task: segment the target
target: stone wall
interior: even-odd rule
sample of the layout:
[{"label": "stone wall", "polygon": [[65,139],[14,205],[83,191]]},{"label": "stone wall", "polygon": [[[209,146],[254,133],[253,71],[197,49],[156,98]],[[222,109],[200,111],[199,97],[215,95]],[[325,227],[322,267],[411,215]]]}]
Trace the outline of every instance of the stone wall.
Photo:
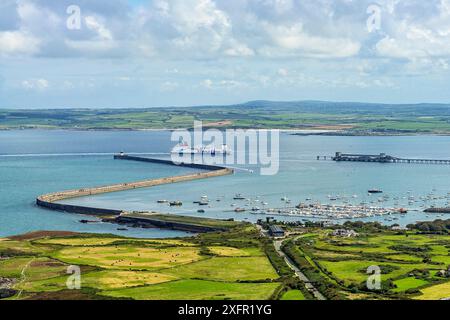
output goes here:
[{"label": "stone wall", "polygon": [[203,179],[233,174],[234,170],[228,168],[216,166],[211,166],[191,163],[175,164],[171,161],[158,159],[145,158],[117,155],[114,159],[137,161],[156,163],[181,166],[206,170],[211,171],[195,173],[179,176],[146,180],[134,182],[117,184],[91,188],[84,188],[73,190],[63,191],[39,196],[36,200],[37,205],[51,210],[62,211],[66,212],[99,216],[110,215],[117,216],[121,214],[122,210],[87,207],[63,204],[56,202],[69,199],[107,193],[116,192],[140,188],[144,188],[167,184]]}]

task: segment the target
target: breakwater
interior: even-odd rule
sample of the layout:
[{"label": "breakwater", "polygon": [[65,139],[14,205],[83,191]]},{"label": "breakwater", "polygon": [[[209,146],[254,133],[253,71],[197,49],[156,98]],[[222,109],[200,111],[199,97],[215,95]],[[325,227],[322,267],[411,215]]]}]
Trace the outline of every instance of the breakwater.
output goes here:
[{"label": "breakwater", "polygon": [[[228,168],[217,166],[192,163],[182,163],[176,164],[169,160],[136,157],[121,154],[114,156],[114,159],[121,160],[137,161],[185,167],[205,170],[205,172],[201,172],[184,175],[125,183],[89,188],[84,188],[57,192],[39,196],[36,200],[37,205],[47,209],[72,213],[99,216],[114,216],[119,217],[125,210],[89,207],[64,204],[57,202],[63,200],[81,197],[122,191],[168,184],[204,179],[232,174],[234,171]],[[171,225],[170,228],[176,228],[178,225]],[[184,224],[183,231],[187,228]],[[128,221],[134,218],[127,218]]]},{"label": "breakwater", "polygon": [[[148,228],[153,228],[170,229],[174,230],[198,233],[205,233],[210,232],[223,231],[227,230],[227,227],[221,226],[220,227],[219,222],[217,226],[202,225],[201,222],[205,220],[212,220],[210,219],[198,218],[199,223],[182,221],[184,220],[182,216],[171,216],[167,215],[166,216],[158,214],[152,215],[145,215],[130,213],[126,213],[119,216],[114,219],[114,223],[122,224],[133,227]],[[167,219],[170,217],[174,217],[175,221],[173,219]],[[179,221],[176,221],[176,217],[179,217]]]},{"label": "breakwater", "polygon": [[443,213],[445,214],[450,213],[450,207],[446,207],[448,208],[430,208],[423,211],[426,213]]}]

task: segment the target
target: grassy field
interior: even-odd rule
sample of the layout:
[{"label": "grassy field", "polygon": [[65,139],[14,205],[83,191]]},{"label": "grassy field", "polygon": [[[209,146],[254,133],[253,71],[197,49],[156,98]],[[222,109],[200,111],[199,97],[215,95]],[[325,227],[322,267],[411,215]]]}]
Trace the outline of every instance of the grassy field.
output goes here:
[{"label": "grassy field", "polygon": [[265,300],[269,299],[274,291],[280,285],[276,283],[235,283],[219,282],[199,280],[181,280],[164,283],[157,285],[136,288],[132,289],[124,289],[104,292],[105,295],[118,298],[129,298],[141,300],[182,300],[186,299],[199,300]]},{"label": "grassy field", "polygon": [[396,286],[396,288],[392,290],[395,292],[404,292],[411,289],[415,289],[419,287],[422,287],[428,284],[428,282],[424,280],[415,278],[416,277],[407,277],[397,280],[395,280],[394,283]]},{"label": "grassy field", "polygon": [[350,238],[331,237],[331,232],[321,229],[304,237],[300,237],[295,241],[295,245],[298,249],[294,252],[301,258],[302,254],[309,265],[314,268],[329,282],[337,285],[337,289],[346,292],[359,293],[368,292],[366,282],[369,276],[367,269],[371,266],[378,266],[381,270],[382,289],[381,294],[385,297],[406,297],[418,299],[441,299],[450,297],[450,279],[444,278],[437,275],[438,271],[446,269],[450,264],[450,235],[423,235],[410,232],[403,234],[396,234],[392,232],[370,233],[361,233],[358,237]]},{"label": "grassy field", "polygon": [[281,298],[281,300],[305,300],[305,298],[303,294],[300,290],[290,290],[283,294],[283,295]]},{"label": "grassy field", "polygon": [[423,300],[435,300],[446,299],[450,298],[450,282],[446,282],[444,283],[428,287],[421,290],[421,295],[415,297],[416,299]]},{"label": "grassy field", "polygon": [[163,247],[140,246],[124,244],[122,245],[91,247],[77,247],[73,246],[59,250],[51,257],[69,264],[97,266],[105,269],[148,270],[156,270],[166,268],[174,267],[179,265],[192,263],[204,259],[200,254],[200,248],[183,246]]},{"label": "grassy field", "polygon": [[398,105],[355,103],[339,103],[315,101],[283,102],[256,101],[238,105],[173,108],[117,109],[90,110],[86,109],[42,110],[0,110],[0,129],[17,128],[35,128],[52,129],[56,128],[75,129],[169,129],[192,128],[194,120],[203,121],[204,127],[227,128],[258,128],[265,129],[269,128],[288,129],[339,129],[359,134],[383,134],[450,133],[450,114],[448,105],[431,104],[411,105]]},{"label": "grassy field", "polygon": [[[266,257],[213,257],[213,258],[197,262],[192,264],[175,267],[167,271],[167,273],[185,278],[193,279],[200,278],[209,280],[226,281],[230,282],[235,281],[257,281],[274,280],[279,277]],[[227,266],[222,268],[217,266]]]},{"label": "grassy field", "polygon": [[[27,299],[143,299],[147,300],[164,299],[267,299],[302,300],[310,298],[297,281],[292,283],[291,271],[274,251],[272,241],[260,237],[258,231],[251,225],[244,224],[225,232],[202,234],[196,237],[181,239],[136,239],[107,235],[72,234],[68,235],[58,235],[42,232],[12,239],[0,239],[0,277],[14,280],[12,286],[18,292],[14,298]],[[450,235],[424,235],[411,232],[396,234],[390,231],[374,232],[360,232],[359,237],[349,238],[332,237],[330,229],[310,229],[307,234],[290,238],[289,253],[294,255],[294,261],[321,290],[333,299],[444,299],[450,297],[450,279],[438,275],[438,271],[448,269],[447,258],[450,252]],[[371,266],[377,266],[381,268],[382,290],[373,292],[366,288],[367,270]],[[81,291],[67,290],[68,265],[78,265],[81,269]]]},{"label": "grassy field", "polygon": [[[256,229],[247,225],[243,225],[226,233],[206,234],[193,238],[179,239],[132,239],[120,237],[82,234],[58,237],[47,236],[42,232],[37,236],[24,237],[20,240],[1,239],[0,244],[0,256],[5,257],[0,260],[0,277],[16,280],[13,287],[20,295],[20,299],[44,299],[77,298],[110,299],[114,298],[151,300],[160,299],[270,299],[282,285],[279,276],[265,254]],[[67,289],[66,283],[68,279],[67,269],[69,265],[81,266],[81,282],[82,290],[76,294]]]}]

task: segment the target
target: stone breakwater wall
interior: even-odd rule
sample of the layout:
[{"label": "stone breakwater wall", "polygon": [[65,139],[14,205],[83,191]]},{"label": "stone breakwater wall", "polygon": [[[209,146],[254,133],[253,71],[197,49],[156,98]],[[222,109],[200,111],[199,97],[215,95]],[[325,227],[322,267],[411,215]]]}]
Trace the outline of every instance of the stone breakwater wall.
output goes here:
[{"label": "stone breakwater wall", "polygon": [[226,169],[225,167],[213,165],[193,163],[187,163],[183,162],[179,163],[174,163],[173,161],[169,160],[150,158],[132,156],[124,155],[116,155],[115,154],[114,159],[119,160],[127,160],[143,162],[163,164],[167,165],[183,167],[190,168],[199,169],[203,170],[214,171]]},{"label": "stone breakwater wall", "polygon": [[133,227],[144,227],[142,228],[152,227],[164,229],[169,229],[188,232],[199,233],[203,233],[220,231],[224,231],[227,229],[225,228],[204,226],[187,223],[180,222],[166,221],[159,219],[151,217],[134,217],[120,216],[115,219],[115,222],[121,224],[130,225]]},{"label": "stone breakwater wall", "polygon": [[430,208],[423,211],[426,213],[450,213],[450,207],[446,207],[448,208]]},{"label": "stone breakwater wall", "polygon": [[184,175],[125,183],[116,184],[91,188],[83,188],[74,190],[70,190],[52,193],[39,196],[35,201],[38,206],[53,210],[81,214],[100,216],[119,216],[124,210],[99,208],[62,204],[57,202],[63,200],[94,195],[150,187],[161,185],[204,179],[232,174],[234,171],[228,168],[217,166],[211,166],[202,164],[186,163],[176,164],[168,160],[145,158],[122,155],[117,155],[113,158],[120,160],[128,160],[179,166],[205,170],[210,170],[206,172],[201,172]]}]

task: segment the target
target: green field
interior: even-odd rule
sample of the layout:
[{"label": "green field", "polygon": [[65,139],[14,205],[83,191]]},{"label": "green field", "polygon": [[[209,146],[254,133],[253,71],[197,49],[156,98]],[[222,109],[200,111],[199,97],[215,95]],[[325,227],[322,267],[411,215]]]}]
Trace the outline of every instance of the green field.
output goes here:
[{"label": "green field", "polygon": [[[350,238],[331,237],[331,231],[321,229],[305,237],[299,237],[288,246],[289,251],[303,267],[315,269],[321,276],[320,282],[333,284],[335,292],[347,295],[351,295],[379,293],[371,298],[383,298],[406,297],[417,299],[441,299],[450,297],[450,279],[438,276],[438,271],[447,269],[450,264],[449,254],[450,250],[450,235],[423,235],[410,232],[403,234],[397,234],[385,231],[376,233],[362,231],[358,237]],[[366,283],[370,274],[366,273],[370,266],[378,266],[381,271],[381,281],[382,290],[378,292],[367,289]]]},{"label": "green field", "polygon": [[[265,254],[256,229],[245,224],[226,233],[212,233],[184,239],[134,239],[112,236],[81,234],[58,237],[42,232],[37,236],[25,236],[19,240],[1,239],[0,244],[0,254],[6,257],[0,260],[0,277],[16,280],[13,287],[17,292],[13,299],[65,299],[74,296],[78,298],[101,299],[124,298],[149,300],[164,299],[265,299],[273,298],[283,285],[279,276]],[[67,289],[66,283],[69,276],[66,272],[69,265],[81,266],[81,290],[76,294]]]},{"label": "green field", "polygon": [[122,130],[137,129],[169,129],[192,128],[195,120],[202,121],[205,127],[225,128],[298,129],[329,129],[344,130],[352,134],[383,134],[450,133],[450,114],[448,105],[436,104],[400,105],[357,103],[339,103],[316,101],[282,102],[255,101],[238,105],[173,108],[119,109],[74,109],[52,110],[0,110],[0,129],[23,128],[35,128],[52,129],[56,128],[73,129],[118,129]]},{"label": "green field", "polygon": [[[192,279],[199,278],[210,280],[227,281],[237,281],[241,280],[252,281],[258,280],[262,281],[267,280],[273,280],[279,277],[266,257],[213,257],[213,258],[186,265],[175,267],[167,271],[167,273],[175,276],[179,276]],[[217,268],[222,265],[227,267]]]},{"label": "green field", "polygon": [[424,280],[415,278],[413,277],[406,277],[408,278],[404,278],[397,280],[395,280],[394,283],[395,284],[397,288],[392,290],[395,292],[402,292],[406,291],[410,289],[413,289],[424,286],[428,284],[428,282]]},{"label": "green field", "polygon": [[[179,239],[135,239],[109,235],[38,233],[0,240],[0,279],[10,279],[16,294],[12,299],[134,299],[147,300],[170,299],[262,299],[304,300],[312,298],[275,250],[271,239],[262,238],[256,228],[248,224],[242,224],[225,232],[202,234],[194,237]],[[330,229],[307,228],[304,235],[290,236],[281,248],[328,299],[417,299],[426,300],[445,299],[450,297],[450,279],[437,274],[449,267],[447,258],[450,253],[450,235],[435,235],[417,234],[411,231],[399,234],[389,231],[359,231],[359,236],[351,238],[333,237]],[[81,290],[67,290],[68,265],[75,265],[81,267]],[[381,269],[381,290],[369,290],[366,283],[369,276],[366,269],[375,265]]]},{"label": "green field", "polygon": [[274,291],[280,285],[276,283],[236,283],[218,282],[199,280],[181,280],[161,284],[131,289],[124,289],[104,292],[105,295],[118,298],[129,298],[141,300],[183,300],[187,299],[198,300],[223,300],[227,299],[238,300],[265,300],[269,299]]},{"label": "green field", "polygon": [[305,298],[303,294],[300,290],[290,290],[283,294],[283,295],[281,298],[281,300],[305,300]]}]

